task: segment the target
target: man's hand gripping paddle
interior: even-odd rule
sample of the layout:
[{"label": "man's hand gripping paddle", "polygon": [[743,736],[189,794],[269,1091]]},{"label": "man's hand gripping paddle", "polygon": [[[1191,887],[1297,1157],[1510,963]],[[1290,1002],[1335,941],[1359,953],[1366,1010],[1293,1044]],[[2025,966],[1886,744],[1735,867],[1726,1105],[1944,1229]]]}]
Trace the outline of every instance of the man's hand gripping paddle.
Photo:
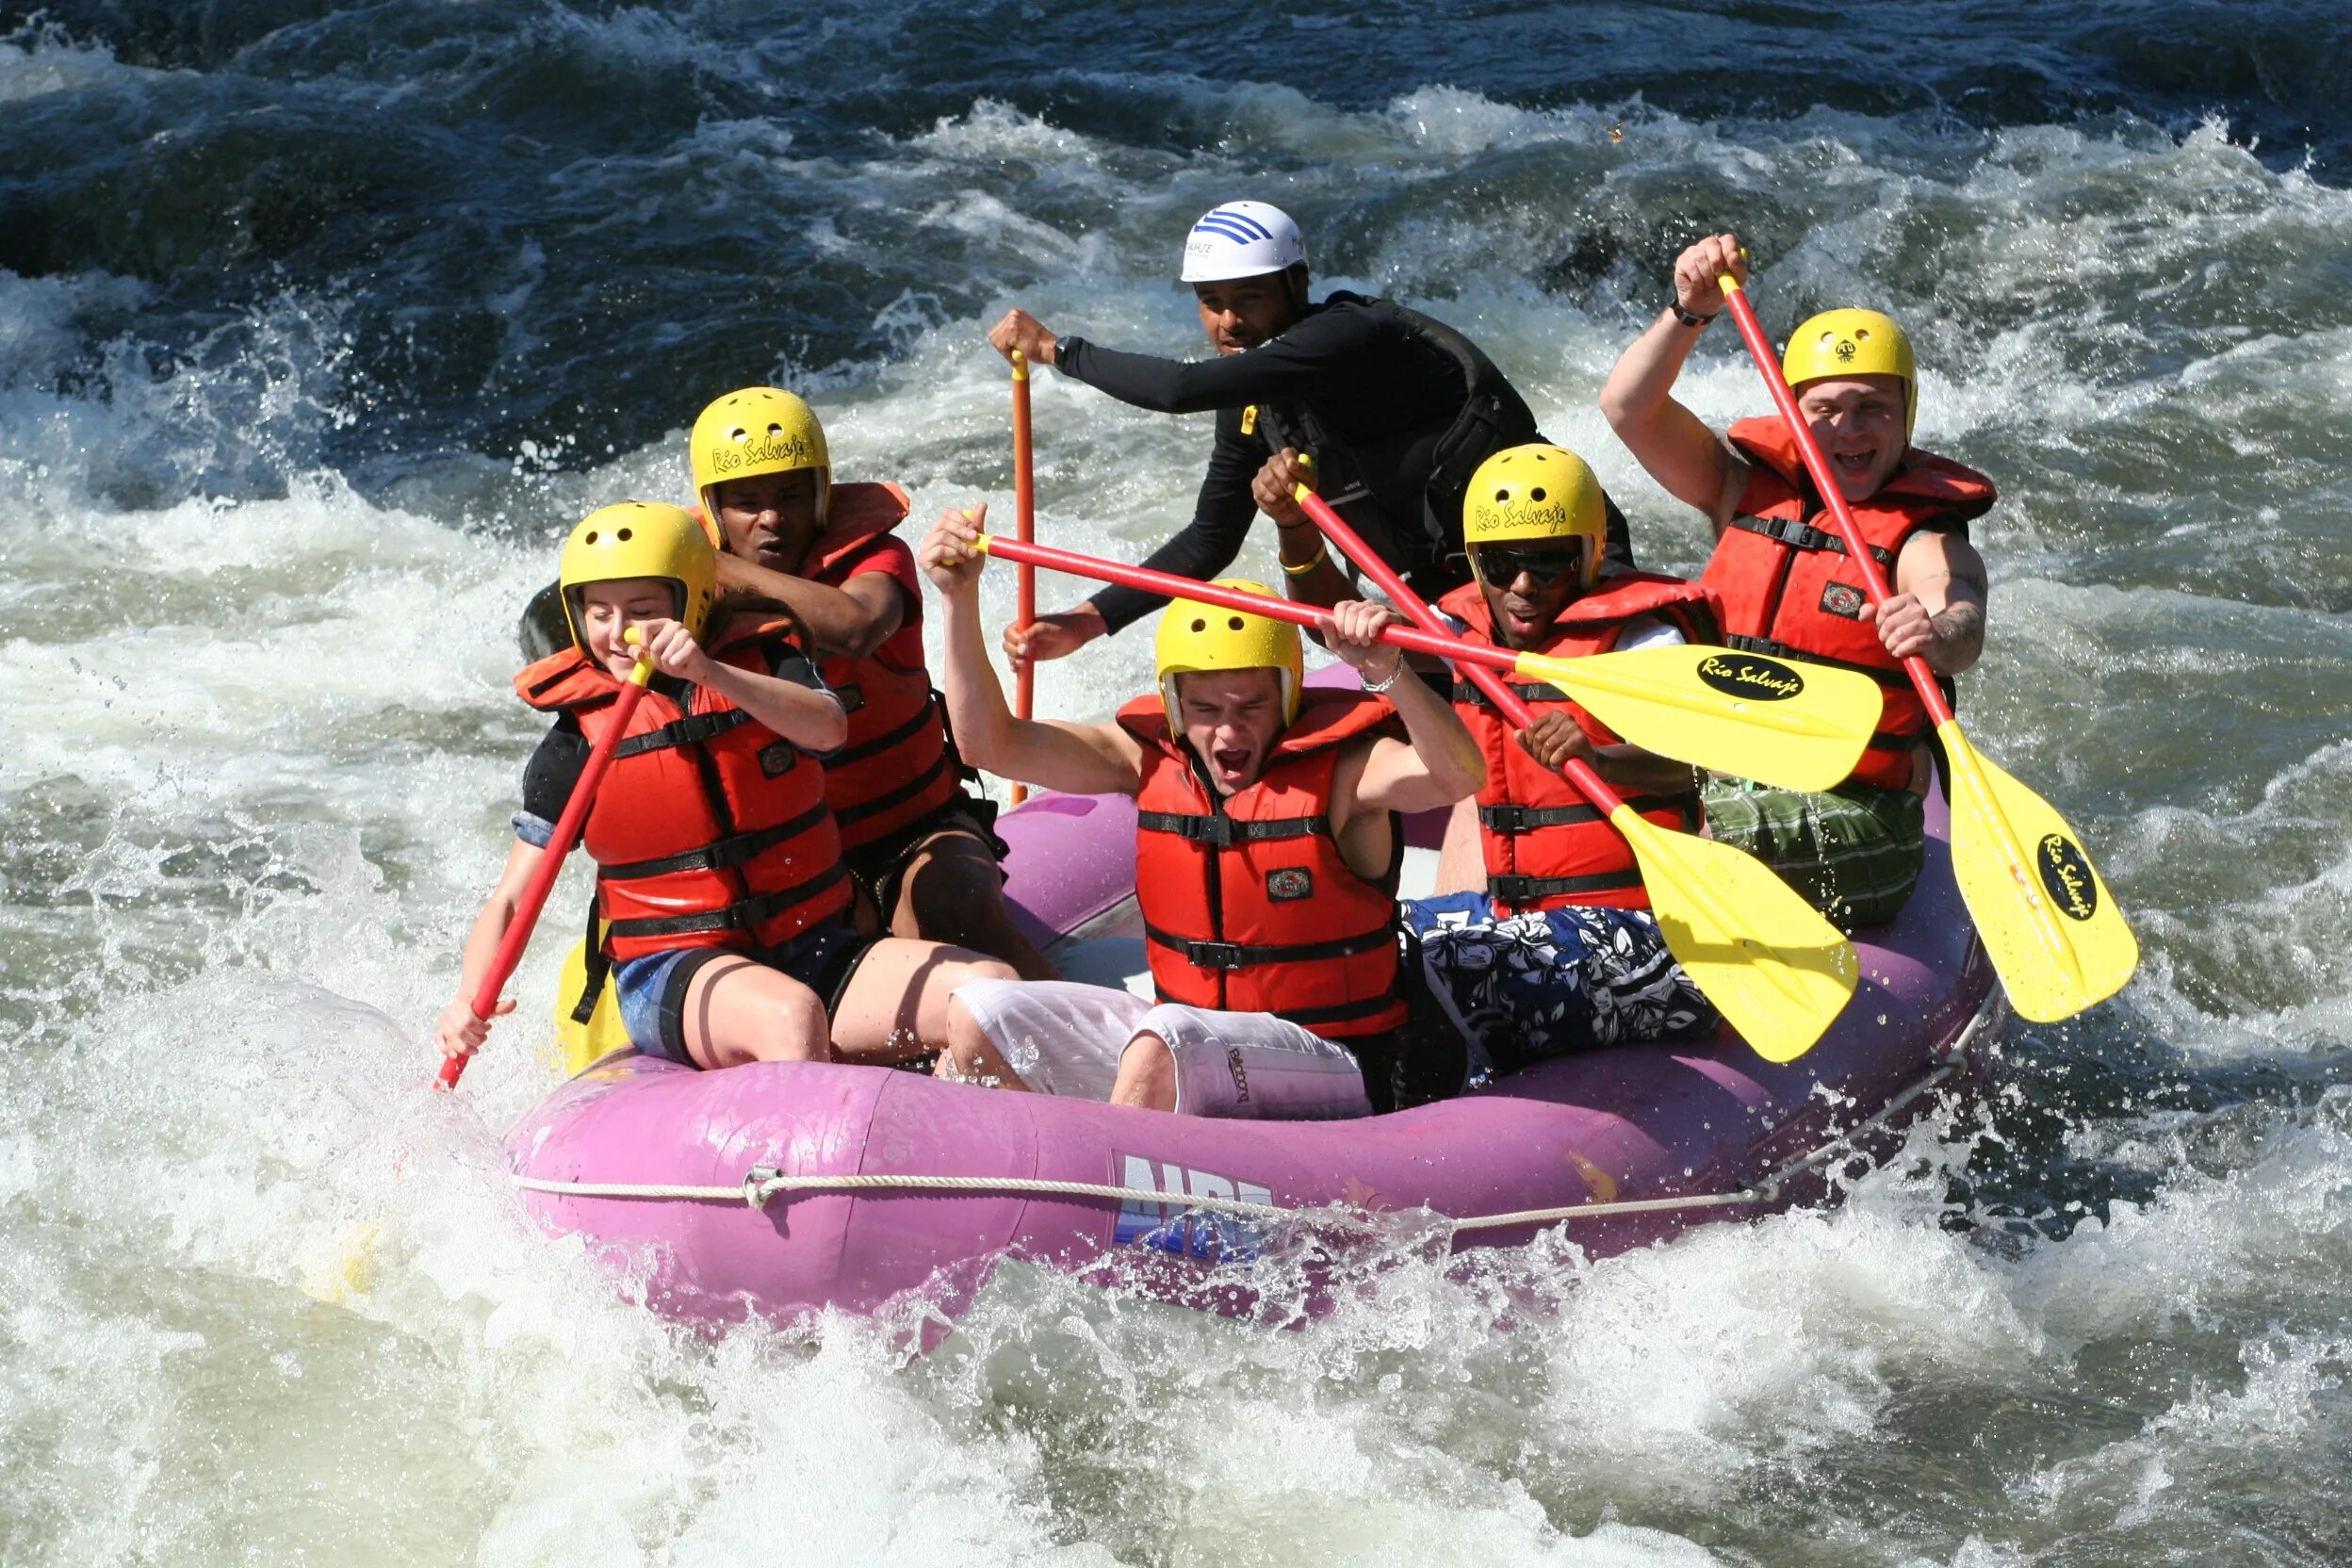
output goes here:
[{"label": "man's hand gripping paddle", "polygon": [[[1017,538],[1025,544],[1034,538],[1034,474],[1030,377],[1026,355],[1015,349],[1010,356],[1013,395],[1013,438]],[[1016,624],[1026,629],[1037,619],[1034,571],[1024,564],[1017,575]],[[1025,720],[1034,716],[1035,661],[1026,661],[1016,674],[1015,715]],[[1020,805],[1029,793],[1025,785],[1015,782],[1011,792],[1012,804]]]},{"label": "man's hand gripping paddle", "polygon": [[[1822,789],[1842,780],[1857,762],[1879,719],[1880,699],[1876,683],[1854,672],[1806,667],[1803,672],[1778,662],[1714,647],[1667,646],[1563,660],[1463,641],[1449,634],[1389,627],[1382,640],[1412,650],[1490,666],[1556,686],[1632,743],[1659,754],[1790,789]],[[1193,580],[1045,547],[984,535],[979,547],[1007,560],[1315,628],[1323,612],[1309,606],[1225,589]]]},{"label": "man's hand gripping paddle", "polygon": [[[1851,999],[1858,981],[1858,966],[1851,944],[1782,880],[1758,861],[1729,845],[1663,828],[1640,816],[1584,761],[1573,759],[1561,769],[1569,781],[1624,834],[1639,865],[1666,944],[1692,979],[1757,1054],[1777,1063],[1790,1060],[1809,1050]],[[1406,615],[1429,631],[1441,630],[1444,620],[1313,491],[1300,484],[1295,497],[1326,537]],[[1464,662],[1457,666],[1516,727],[1527,728],[1535,715],[1493,669]]]},{"label": "man's hand gripping paddle", "polygon": [[[1952,792],[1953,860],[1956,881],[2016,1011],[2029,1020],[2048,1022],[2068,1019],[2118,991],[2137,969],[2138,944],[2070,826],[2050,805],[1978,753],[1966,737],[1925,660],[1914,654],[1903,662],[1944,745]],[[1739,330],[1798,447],[1874,606],[1883,605],[1891,590],[1876,560],[1864,548],[1858,527],[1740,286],[1727,274],[1719,280]]]},{"label": "man's hand gripping paddle", "polygon": [[[577,841],[603,774],[607,771],[635,709],[655,671],[650,659],[641,645],[629,680],[623,683],[610,721],[589,755],[547,845],[525,887],[492,963],[470,1004],[475,1018],[487,1021],[497,1015],[503,988],[520,960],[564,860]],[[456,1055],[445,1058],[436,1082],[441,1089],[454,1088],[471,1057]],[[640,645],[639,634],[633,627],[624,634],[629,645]]]}]

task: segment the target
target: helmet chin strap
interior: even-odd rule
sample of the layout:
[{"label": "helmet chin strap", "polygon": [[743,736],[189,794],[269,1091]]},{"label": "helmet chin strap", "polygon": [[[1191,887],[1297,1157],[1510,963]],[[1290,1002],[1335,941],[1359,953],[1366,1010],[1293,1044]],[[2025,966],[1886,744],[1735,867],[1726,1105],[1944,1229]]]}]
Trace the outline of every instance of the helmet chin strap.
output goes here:
[{"label": "helmet chin strap", "polygon": [[1291,309],[1291,325],[1302,318],[1309,309],[1309,276],[1305,265],[1301,263],[1285,270],[1284,274]]}]

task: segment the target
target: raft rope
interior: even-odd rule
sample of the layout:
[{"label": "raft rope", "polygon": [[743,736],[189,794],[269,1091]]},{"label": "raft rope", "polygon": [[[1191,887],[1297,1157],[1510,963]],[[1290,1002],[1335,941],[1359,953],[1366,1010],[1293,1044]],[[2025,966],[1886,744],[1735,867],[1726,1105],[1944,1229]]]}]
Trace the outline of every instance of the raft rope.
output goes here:
[{"label": "raft rope", "polygon": [[[907,1173],[788,1175],[770,1166],[754,1166],[737,1186],[577,1182],[514,1175],[512,1181],[520,1188],[568,1197],[736,1202],[762,1211],[771,1199],[792,1194],[878,1191],[984,1192],[1045,1197],[1075,1197],[1140,1203],[1181,1213],[1200,1212],[1369,1232],[1429,1210],[1371,1213],[1336,1208],[1304,1208],[1113,1184],[1008,1176],[963,1176]],[[1771,1201],[1786,1184],[1827,1164],[1961,1070],[1973,1039],[2000,1009],[1988,1007],[1973,1018],[1941,1063],[1870,1116],[1755,1184],[1725,1193],[1598,1202],[1461,1217],[1429,1215],[1453,1233],[1542,1225],[1654,1213],[1757,1205]]]}]

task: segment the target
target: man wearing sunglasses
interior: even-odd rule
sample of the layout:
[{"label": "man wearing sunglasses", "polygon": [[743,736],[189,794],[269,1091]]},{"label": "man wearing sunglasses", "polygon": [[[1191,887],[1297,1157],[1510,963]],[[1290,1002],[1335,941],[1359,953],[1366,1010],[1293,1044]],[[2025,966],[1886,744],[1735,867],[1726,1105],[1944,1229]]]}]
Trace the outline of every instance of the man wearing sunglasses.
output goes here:
[{"label": "man wearing sunglasses", "polygon": [[[1646,819],[1686,832],[1699,828],[1697,784],[1691,768],[1625,743],[1553,686],[1515,685],[1538,719],[1520,733],[1467,681],[1456,682],[1453,702],[1485,758],[1485,784],[1456,811],[1439,874],[1440,896],[1402,906],[1434,995],[1498,1073],[1567,1050],[1630,1040],[1688,1037],[1712,1026],[1714,1014],[1665,947],[1633,854],[1622,835],[1560,772],[1571,758],[1586,761]],[[1607,516],[1597,479],[1576,454],[1538,442],[1491,456],[1470,479],[1462,514],[1472,580],[1439,601],[1462,636],[1515,650],[1565,658],[1716,637],[1712,596],[1697,583],[1654,574],[1602,575]],[[1469,864],[1473,829],[1480,867]]]}]

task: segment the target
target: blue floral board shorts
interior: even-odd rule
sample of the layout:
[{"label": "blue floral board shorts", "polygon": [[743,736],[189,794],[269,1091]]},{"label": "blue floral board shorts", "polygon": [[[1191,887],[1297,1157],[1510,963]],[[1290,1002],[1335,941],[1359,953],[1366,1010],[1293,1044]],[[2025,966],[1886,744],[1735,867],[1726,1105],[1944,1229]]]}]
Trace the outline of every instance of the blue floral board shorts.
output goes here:
[{"label": "blue floral board shorts", "polygon": [[1691,1040],[1712,1033],[1720,1017],[1671,954],[1650,911],[1578,906],[1499,916],[1484,892],[1464,892],[1400,903],[1400,918],[1434,997],[1469,1042],[1473,1075],[1508,1073],[1541,1060],[1587,1049],[1634,1042]]}]

